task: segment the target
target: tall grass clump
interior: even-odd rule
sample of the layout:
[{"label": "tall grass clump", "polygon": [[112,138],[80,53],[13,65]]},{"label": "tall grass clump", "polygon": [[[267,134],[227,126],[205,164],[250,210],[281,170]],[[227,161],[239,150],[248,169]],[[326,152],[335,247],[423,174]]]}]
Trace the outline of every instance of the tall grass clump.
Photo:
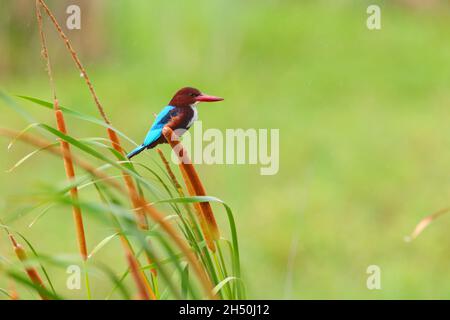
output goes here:
[{"label": "tall grass clump", "polygon": [[[26,161],[32,161],[35,156],[41,153],[43,157],[55,156],[61,160],[65,169],[64,181],[54,181],[44,190],[25,199],[29,208],[1,224],[16,256],[15,260],[2,256],[0,262],[0,272],[10,279],[13,290],[0,288],[7,298],[30,298],[21,294],[25,287],[32,292],[32,297],[44,299],[65,299],[59,292],[63,291],[65,283],[55,283],[47,269],[64,268],[74,264],[82,266],[85,277],[86,299],[121,299],[245,299],[245,290],[241,276],[237,231],[232,211],[229,206],[219,199],[207,195],[204,185],[191,162],[181,162],[179,168],[186,190],[178,183],[177,175],[161,149],[152,152],[159,155],[161,162],[149,163],[129,161],[119,137],[134,145],[136,143],[112,125],[76,52],[50,9],[43,0],[36,0],[36,14],[42,53],[46,67],[53,100],[48,101],[24,95],[15,98],[0,92],[0,97],[6,105],[24,117],[30,124],[23,130],[0,128],[0,135],[11,140],[10,147],[19,142],[26,144],[32,150],[16,162],[10,170],[10,175]],[[74,62],[77,69],[82,74],[101,119],[59,104],[45,34],[43,30],[44,12],[57,31]],[[29,213],[38,208],[45,208],[36,219],[48,219],[44,213],[52,206],[68,207],[72,210],[79,256],[39,253],[39,243],[33,244],[9,224],[15,219],[26,219]],[[114,231],[97,244],[87,247],[83,217],[88,215]],[[121,271],[102,262],[97,255],[108,243],[118,241],[126,267]],[[82,138],[71,135],[66,124],[66,118],[72,118],[71,126],[75,132],[77,123],[87,122],[106,130],[106,137]],[[25,100],[40,108],[42,112],[53,112],[56,120],[54,125],[41,122],[31,117],[16,99]],[[110,292],[105,296],[95,296],[93,276],[101,274],[110,287]],[[170,145],[180,159],[187,155],[178,138],[173,140],[171,129],[163,131]],[[215,212],[225,212],[229,229],[220,231],[213,212],[213,203],[223,208]],[[24,241],[25,247],[18,242],[17,237]],[[133,286],[128,283],[128,277],[132,280]],[[228,238],[220,234],[230,234]]]}]

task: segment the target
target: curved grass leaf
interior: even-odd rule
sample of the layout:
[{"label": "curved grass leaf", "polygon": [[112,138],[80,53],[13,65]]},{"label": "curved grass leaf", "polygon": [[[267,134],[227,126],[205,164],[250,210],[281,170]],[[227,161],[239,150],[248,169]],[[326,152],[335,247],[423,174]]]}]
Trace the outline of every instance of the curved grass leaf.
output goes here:
[{"label": "curved grass leaf", "polygon": [[33,289],[43,295],[52,299],[57,300],[61,300],[62,298],[58,295],[51,291],[36,284],[26,277],[21,273],[17,272],[14,270],[5,270],[5,273],[10,277],[16,281],[23,284],[28,287]]},{"label": "curved grass leaf", "polygon": [[88,259],[91,259],[93,256],[95,254],[107,244],[118,235],[121,233],[117,232],[105,238],[95,246],[91,252],[88,256]]},{"label": "curved grass leaf", "polygon": [[21,165],[27,160],[36,154],[42,151],[47,149],[58,145],[60,143],[52,143],[54,144],[49,144],[48,146],[41,148],[35,150],[29,153],[18,161],[9,169],[5,172],[9,173],[11,172]]},{"label": "curved grass leaf", "polygon": [[215,294],[219,293],[220,290],[228,283],[232,281],[241,281],[242,283],[242,279],[233,276],[229,276],[221,281],[214,287],[213,292]]},{"label": "curved grass leaf", "polygon": [[8,150],[10,150],[17,140],[28,131],[33,128],[38,126],[40,124],[38,123],[31,123],[21,131],[11,140],[7,147]]},{"label": "curved grass leaf", "polygon": [[32,222],[27,226],[30,228],[41,218],[53,207],[54,207],[54,204],[51,204],[47,206],[32,220]]},{"label": "curved grass leaf", "polygon": [[[110,129],[114,131],[128,141],[136,146],[139,145],[123,133],[112,126],[107,124],[103,121],[93,116],[87,115],[66,107],[60,105],[59,107],[63,113],[88,122]],[[27,100],[36,104],[44,107],[48,109],[53,109],[53,103],[43,100],[36,98],[23,95],[17,95],[17,97]]]},{"label": "curved grass leaf", "polygon": [[450,212],[450,206],[449,208],[445,208],[438,211],[424,218],[418,223],[413,231],[410,236],[406,237],[406,241],[408,242],[413,240],[418,237],[429,224],[444,214]]},{"label": "curved grass leaf", "polygon": [[113,151],[117,157],[122,161],[118,162],[110,159],[94,149],[89,146],[70,136],[62,133],[56,129],[52,127],[45,124],[39,124],[39,128],[40,127],[58,137],[62,139],[70,144],[92,156],[104,162],[105,162],[118,169],[125,172],[141,182],[148,190],[155,194],[158,192],[154,185],[150,184],[147,180],[143,179],[135,170],[130,169],[130,162],[126,159],[119,153],[115,150]]},{"label": "curved grass leaf", "polygon": [[34,118],[14,101],[11,97],[0,90],[0,99],[4,101],[6,105],[12,109],[30,123],[35,122]]},{"label": "curved grass leaf", "polygon": [[13,299],[13,298],[9,293],[8,291],[2,288],[0,288],[0,292],[7,296],[8,298]]}]

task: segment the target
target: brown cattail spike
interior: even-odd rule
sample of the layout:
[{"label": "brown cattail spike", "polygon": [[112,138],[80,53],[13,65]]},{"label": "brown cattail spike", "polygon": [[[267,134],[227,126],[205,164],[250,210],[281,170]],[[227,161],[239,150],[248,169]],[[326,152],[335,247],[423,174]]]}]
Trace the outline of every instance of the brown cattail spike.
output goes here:
[{"label": "brown cattail spike", "polygon": [[[63,134],[67,134],[65,122],[63,114],[60,109],[56,94],[56,89],[53,78],[50,60],[46,43],[45,35],[43,29],[42,15],[41,15],[39,2],[36,0],[36,14],[39,30],[43,57],[46,61],[46,66],[49,80],[53,95],[54,108],[57,126],[58,130]],[[74,222],[76,230],[78,247],[81,256],[83,260],[87,260],[87,249],[81,209],[77,204],[78,200],[78,188],[75,186],[70,189],[70,194],[73,201],[72,209]],[[75,180],[75,172],[71,154],[70,145],[65,141],[61,139],[60,141],[60,145],[63,156],[63,160],[67,178],[69,182]]]},{"label": "brown cattail spike", "polygon": [[[22,245],[19,244],[15,239],[12,234],[8,232],[8,235],[10,239],[15,253],[18,258],[22,263],[26,264],[27,256],[25,250]],[[25,270],[28,276],[33,283],[38,286],[44,289],[45,289],[45,286],[42,280],[37,271],[34,267],[28,266],[25,265]],[[39,292],[40,297],[44,300],[48,300],[47,296],[41,292]]]},{"label": "brown cattail spike", "polygon": [[[55,28],[63,41],[80,73],[83,77],[87,85],[96,106],[104,122],[109,125],[111,124],[99,99],[96,93],[93,85],[75,50],[74,50],[69,39],[64,32],[53,14],[49,8],[43,0],[37,0],[42,7],[52,22]],[[145,218],[145,216],[141,209],[136,205],[137,193],[136,187],[132,179],[125,172],[123,175],[132,204],[139,216],[137,218],[139,226],[144,229],[148,228]],[[108,129],[108,135],[112,145],[118,152],[124,155],[124,152],[116,132],[109,128]]]},{"label": "brown cattail spike", "polygon": [[[183,147],[177,136],[174,133],[170,127],[164,127],[162,132],[168,142],[176,154],[180,162],[179,166],[183,174],[186,186],[191,196],[205,196],[206,192],[196,171],[190,160],[187,152]],[[213,251],[215,251],[215,246],[213,241],[220,239],[220,233],[212,210],[211,205],[207,202],[196,203],[196,207],[201,211],[207,227],[204,231],[206,240],[209,248]],[[202,223],[200,218],[200,225]]]},{"label": "brown cattail spike", "polygon": [[[86,260],[88,255],[87,250],[83,220],[81,210],[78,204],[78,191],[77,187],[70,188],[70,194],[74,203],[72,206],[73,217],[75,224],[79,249],[81,255],[83,260]],[[71,155],[70,146],[66,141],[60,140],[61,151],[62,151],[66,175],[69,181],[73,181],[75,178],[75,173]],[[57,122],[57,127],[60,132],[64,134],[67,133],[64,120],[63,114],[61,110],[56,109],[55,113]],[[55,100],[55,104],[57,105],[57,100]]]}]

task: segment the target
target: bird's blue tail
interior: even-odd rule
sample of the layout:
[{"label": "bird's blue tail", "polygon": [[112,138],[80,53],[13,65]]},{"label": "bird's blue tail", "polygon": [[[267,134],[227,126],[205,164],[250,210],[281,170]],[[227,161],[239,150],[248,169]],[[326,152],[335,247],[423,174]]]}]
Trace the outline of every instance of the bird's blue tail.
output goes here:
[{"label": "bird's blue tail", "polygon": [[142,145],[140,145],[128,154],[127,153],[127,158],[130,159],[141,152],[146,149],[146,146]]}]

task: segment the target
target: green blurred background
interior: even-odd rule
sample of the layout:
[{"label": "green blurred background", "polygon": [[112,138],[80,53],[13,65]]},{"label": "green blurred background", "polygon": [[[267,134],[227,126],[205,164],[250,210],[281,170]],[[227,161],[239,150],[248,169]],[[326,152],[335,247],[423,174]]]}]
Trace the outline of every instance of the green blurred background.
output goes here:
[{"label": "green blurred background", "polygon": [[[225,103],[199,107],[204,128],[280,128],[280,172],[273,176],[261,176],[257,165],[199,165],[198,169],[209,193],[224,200],[233,208],[238,225],[243,271],[250,298],[288,299],[333,298],[391,299],[396,298],[450,298],[450,232],[450,216],[444,216],[410,244],[403,241],[422,217],[450,205],[450,91],[450,7],[447,1],[311,1],[265,0],[233,1],[229,0],[157,1],[47,1],[61,22],[66,20],[65,8],[70,4],[79,4],[82,15],[81,30],[64,30],[73,41],[114,126],[136,140],[142,139],[152,118],[180,86],[191,85],[209,93],[225,97]],[[0,5],[0,87],[10,94],[22,94],[50,100],[51,94],[40,53],[33,1],[3,0]],[[18,143],[7,153],[8,140],[0,139],[0,175],[1,217],[6,218],[20,212],[21,196],[35,192],[42,183],[64,182],[64,172],[61,162],[42,153],[12,173],[4,172],[31,149]],[[51,210],[31,228],[27,226],[38,212],[12,222],[12,226],[25,234],[40,252],[51,254],[77,254],[70,209],[59,207]],[[60,40],[46,18],[45,23],[60,104],[98,116],[85,86]],[[104,135],[102,128],[68,119],[69,131],[78,138]],[[0,126],[21,130],[28,124],[1,102]],[[119,271],[124,259],[116,244],[110,244],[97,257]],[[86,221],[90,247],[112,232],[88,216]],[[383,29],[371,32],[366,26],[368,4],[380,4]],[[366,269],[370,264],[381,267],[381,290],[368,290]],[[64,290],[65,270],[50,268],[63,295],[71,298],[84,297],[82,292]],[[18,101],[41,121],[54,124],[52,114],[30,104]],[[0,237],[0,254],[14,260],[7,238]],[[111,286],[97,280],[93,290],[94,297],[100,298]],[[0,275],[0,287],[8,287],[8,281]],[[225,226],[223,214],[218,206],[219,221]]]}]

